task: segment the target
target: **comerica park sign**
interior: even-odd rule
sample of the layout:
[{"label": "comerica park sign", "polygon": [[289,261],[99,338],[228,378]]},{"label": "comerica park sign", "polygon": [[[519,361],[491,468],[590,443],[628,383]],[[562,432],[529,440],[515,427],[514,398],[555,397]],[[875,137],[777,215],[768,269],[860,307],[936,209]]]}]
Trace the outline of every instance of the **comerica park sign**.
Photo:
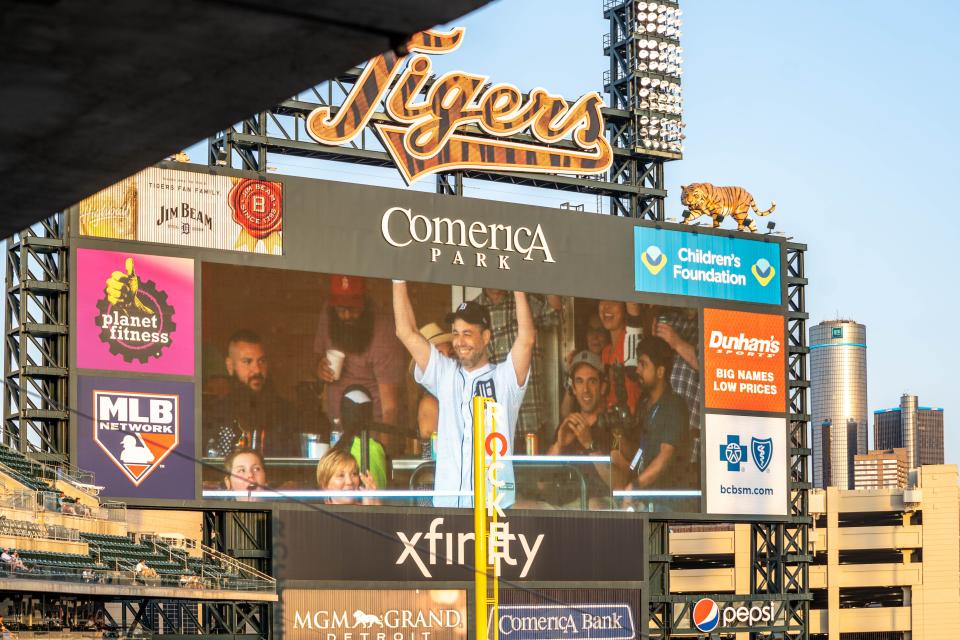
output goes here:
[{"label": "comerica park sign", "polygon": [[[388,52],[369,60],[344,102],[335,110],[330,106],[319,106],[308,115],[307,130],[311,137],[322,144],[339,145],[351,142],[369,125],[381,100],[386,122],[376,121],[373,126],[407,184],[436,172],[467,169],[544,173],[599,174],[610,168],[613,153],[605,135],[600,94],[590,91],[572,104],[542,88],[535,88],[525,97],[517,87],[508,83],[488,84],[488,77],[456,70],[444,74],[430,83],[432,64],[427,54],[444,54],[456,50],[463,41],[465,29],[455,28],[448,32],[426,31],[414,35],[406,46],[409,56]],[[510,138],[528,130],[534,140],[521,142]],[[551,146],[562,141],[563,147]]]}]

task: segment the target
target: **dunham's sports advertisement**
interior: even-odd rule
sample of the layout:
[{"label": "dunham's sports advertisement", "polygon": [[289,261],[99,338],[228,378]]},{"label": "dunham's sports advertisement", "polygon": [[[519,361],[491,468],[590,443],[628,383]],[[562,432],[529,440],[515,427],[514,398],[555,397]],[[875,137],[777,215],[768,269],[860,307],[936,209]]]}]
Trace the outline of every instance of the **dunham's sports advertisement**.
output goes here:
[{"label": "dunham's sports advertisement", "polygon": [[713,309],[704,309],[704,334],[703,345],[705,377],[705,405],[707,409],[727,409],[781,413],[786,410],[784,321],[782,316]]},{"label": "dunham's sports advertisement", "polygon": [[77,315],[76,322],[77,366],[81,368],[182,375],[194,375],[194,263],[192,259],[154,256],[134,253],[77,249]]},{"label": "dunham's sports advertisement", "polygon": [[706,438],[706,472],[709,479],[706,489],[707,512],[713,514],[741,514],[786,515],[788,506],[787,485],[787,427],[785,418],[760,417],[709,414],[705,416]]},{"label": "dunham's sports advertisement", "polygon": [[194,389],[191,383],[80,376],[78,380],[78,408],[77,463],[81,468],[96,472],[96,482],[105,488],[100,495],[114,497],[194,499],[195,493],[196,465],[194,461]]}]

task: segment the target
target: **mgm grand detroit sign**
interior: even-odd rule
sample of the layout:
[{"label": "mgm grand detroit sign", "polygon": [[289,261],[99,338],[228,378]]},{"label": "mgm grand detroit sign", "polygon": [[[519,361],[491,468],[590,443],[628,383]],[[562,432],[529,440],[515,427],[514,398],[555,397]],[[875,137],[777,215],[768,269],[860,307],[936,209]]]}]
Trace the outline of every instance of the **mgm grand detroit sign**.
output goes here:
[{"label": "mgm grand detroit sign", "polygon": [[[563,98],[536,87],[525,97],[516,86],[506,83],[488,84],[488,77],[460,71],[451,71],[430,82],[432,63],[427,54],[441,54],[455,51],[463,41],[465,30],[457,27],[448,32],[426,31],[414,35],[405,48],[410,55],[399,56],[390,51],[369,61],[336,113],[331,106],[319,106],[308,115],[307,131],[319,144],[340,145],[353,141],[371,121],[379,102],[383,101],[386,122],[373,123],[383,145],[408,185],[432,173],[464,169],[540,173],[600,174],[610,168],[613,153],[604,133],[601,98],[597,92],[588,93],[571,105]],[[535,142],[518,142],[509,138],[528,129]],[[559,147],[550,145],[569,139],[570,144]]]}]

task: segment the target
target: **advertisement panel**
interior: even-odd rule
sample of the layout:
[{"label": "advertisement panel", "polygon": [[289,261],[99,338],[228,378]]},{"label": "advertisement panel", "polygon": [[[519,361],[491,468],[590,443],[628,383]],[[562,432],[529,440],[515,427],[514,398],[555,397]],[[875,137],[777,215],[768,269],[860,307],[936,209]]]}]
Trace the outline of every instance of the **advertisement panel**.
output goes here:
[{"label": "advertisement panel", "polygon": [[630,640],[641,637],[640,630],[644,628],[646,608],[642,590],[613,588],[539,589],[514,589],[502,588],[499,593],[498,621],[497,625],[498,637],[504,640]]},{"label": "advertisement panel", "polygon": [[706,512],[713,514],[735,514],[786,515],[788,506],[787,483],[787,426],[785,418],[706,414],[705,418],[706,438]]},{"label": "advertisement panel", "polygon": [[780,244],[774,242],[728,237],[691,232],[636,226],[634,230],[635,291],[662,293],[777,305],[781,305]]},{"label": "advertisement panel", "polygon": [[[279,514],[277,542],[285,559],[277,574],[278,580],[366,580],[379,582],[468,581],[474,580],[474,521],[470,511],[399,509],[358,510],[326,508],[322,509],[282,509]],[[644,517],[638,514],[554,513],[509,510],[501,547],[500,577],[513,581],[641,581],[645,579]]]},{"label": "advertisement panel", "polygon": [[783,316],[714,309],[704,309],[704,330],[705,408],[710,409],[726,409],[780,413],[786,411],[785,329]]},{"label": "advertisement panel", "polygon": [[77,356],[76,363],[79,368],[185,375],[194,375],[194,263],[192,259],[155,256],[135,253],[77,249],[76,307],[77,311],[76,334]]},{"label": "advertisement panel", "polygon": [[282,637],[292,640],[321,638],[325,640],[405,640],[413,638],[435,640],[467,640],[467,598],[465,590],[407,589],[366,590],[360,589],[312,589],[286,588],[281,591],[280,613],[282,621]]},{"label": "advertisement panel", "polygon": [[194,386],[188,382],[154,381],[88,376],[79,376],[77,381],[78,399],[77,465],[83,469],[95,472],[97,484],[104,487],[100,495],[112,497],[194,499],[196,488],[196,464],[194,460]]},{"label": "advertisement panel", "polygon": [[283,193],[281,182],[225,176],[150,167],[84,200],[79,205],[80,234],[86,236],[160,243],[184,246],[243,251],[278,255],[282,253]]}]

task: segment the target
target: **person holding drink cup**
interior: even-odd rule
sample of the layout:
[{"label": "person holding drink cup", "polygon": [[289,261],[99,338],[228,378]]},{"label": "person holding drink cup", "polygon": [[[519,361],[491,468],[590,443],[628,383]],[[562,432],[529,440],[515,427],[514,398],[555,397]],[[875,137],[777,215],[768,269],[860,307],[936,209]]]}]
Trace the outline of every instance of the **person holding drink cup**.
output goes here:
[{"label": "person holding drink cup", "polygon": [[373,400],[373,422],[395,426],[398,422],[401,392],[406,365],[405,350],[395,336],[392,316],[376,307],[366,294],[366,282],[364,278],[332,274],[329,279],[329,296],[320,314],[313,350],[318,355],[317,376],[325,385],[325,408],[332,422],[340,419],[341,397],[350,386],[359,385],[368,389]]}]

